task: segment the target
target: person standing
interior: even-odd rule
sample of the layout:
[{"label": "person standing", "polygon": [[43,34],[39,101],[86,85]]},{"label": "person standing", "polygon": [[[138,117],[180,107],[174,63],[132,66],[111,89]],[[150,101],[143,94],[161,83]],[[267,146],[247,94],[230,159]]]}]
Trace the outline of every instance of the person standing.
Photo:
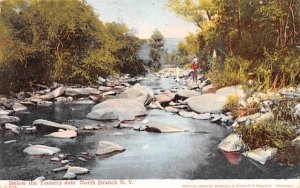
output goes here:
[{"label": "person standing", "polygon": [[191,67],[193,71],[193,81],[196,82],[197,82],[197,74],[199,67],[200,69],[198,59],[199,58],[195,57],[192,62],[192,66]]}]

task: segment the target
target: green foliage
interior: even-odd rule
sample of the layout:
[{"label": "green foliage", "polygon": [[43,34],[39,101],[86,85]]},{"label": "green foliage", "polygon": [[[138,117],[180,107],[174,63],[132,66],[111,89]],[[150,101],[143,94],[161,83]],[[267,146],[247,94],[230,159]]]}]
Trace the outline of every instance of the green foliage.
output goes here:
[{"label": "green foliage", "polygon": [[249,71],[250,63],[250,62],[239,57],[233,57],[231,58],[227,58],[225,62],[224,68],[222,72],[220,72],[218,67],[215,62],[214,65],[212,69],[207,75],[212,81],[216,86],[218,88],[224,87],[225,86],[243,84],[247,81],[247,72]]},{"label": "green foliage", "polygon": [[[48,83],[52,81],[56,81],[64,83],[77,83],[84,84],[94,82],[98,76],[104,77],[112,74],[121,73],[129,73],[138,74],[143,71],[142,61],[137,57],[137,52],[141,44],[140,40],[132,35],[129,35],[129,31],[124,24],[111,23],[105,24],[101,22],[90,6],[77,0],[46,0],[42,1],[30,0],[5,0],[0,3],[1,8],[0,21],[0,68],[5,71],[5,75],[0,75],[6,79],[0,79],[4,83],[0,83],[2,91],[27,88],[36,83]],[[129,71],[125,71],[124,67],[127,67]]]},{"label": "green foliage", "polygon": [[272,121],[267,121],[259,123],[255,123],[249,126],[239,125],[236,129],[235,131],[240,135],[242,135],[242,138],[246,145],[251,149],[262,148],[260,147],[269,146],[274,147],[280,149],[284,148],[290,145],[290,143],[296,136],[295,130],[295,126],[291,126],[285,122],[284,121],[280,121],[270,120]]},{"label": "green foliage", "polygon": [[[299,1],[290,0],[286,1],[282,0],[264,0],[260,1],[256,0],[238,0],[234,1],[220,0],[202,0],[197,2],[190,0],[168,0],[168,4],[169,9],[189,20],[199,27],[198,36],[198,43],[195,47],[199,47],[199,53],[198,57],[208,65],[214,60],[215,66],[210,74],[215,84],[222,86],[238,83],[244,80],[247,75],[242,76],[243,73],[235,74],[236,71],[240,71],[239,67],[230,69],[228,66],[228,59],[240,58],[243,61],[249,61],[248,71],[257,73],[255,81],[260,90],[281,87],[285,85],[293,85],[297,84],[295,78],[299,73],[299,51],[296,47],[299,43],[300,34],[298,31],[300,27],[300,5]],[[224,78],[218,79],[218,75],[229,76]],[[213,57],[213,51],[216,51],[216,57]]]},{"label": "green foliage", "polygon": [[291,141],[297,137],[296,130],[298,124],[299,126],[300,121],[298,117],[294,115],[294,106],[300,101],[294,100],[281,99],[278,103],[273,110],[275,118],[271,120],[252,124],[248,126],[240,125],[234,130],[240,135],[242,135],[243,141],[252,149],[259,148],[265,146],[269,146],[277,148],[281,150],[291,145]]},{"label": "green foliage", "polygon": [[238,111],[240,106],[239,101],[239,96],[236,94],[231,94],[233,95],[229,95],[226,100],[226,104],[224,105],[223,110],[224,112],[228,112],[228,111],[232,112],[234,117],[238,117],[239,115],[238,116]]},{"label": "green foliage", "polygon": [[150,46],[149,63],[150,64],[148,64],[151,69],[156,71],[160,69],[161,66],[160,61],[162,56],[164,44],[164,38],[160,31],[156,30],[155,30],[151,36],[151,39],[149,40]]}]

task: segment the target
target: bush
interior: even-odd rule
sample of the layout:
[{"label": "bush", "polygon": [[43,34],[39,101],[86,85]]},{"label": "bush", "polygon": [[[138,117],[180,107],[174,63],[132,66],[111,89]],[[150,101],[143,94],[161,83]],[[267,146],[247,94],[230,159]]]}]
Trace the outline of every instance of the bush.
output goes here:
[{"label": "bush", "polygon": [[291,141],[296,137],[295,128],[294,126],[291,126],[285,122],[281,121],[271,120],[272,121],[267,121],[259,123],[255,123],[248,126],[240,125],[234,130],[238,133],[237,134],[241,135],[243,140],[247,146],[251,149],[262,148],[260,147],[269,146],[274,147],[280,149],[282,149],[288,146],[289,146],[290,142]]},{"label": "bush", "polygon": [[247,79],[247,73],[249,69],[250,65],[250,62],[246,60],[239,57],[233,57],[231,58],[227,58],[224,64],[224,67],[222,71],[220,71],[218,65],[217,67],[216,62],[213,63],[213,67],[212,69],[207,75],[215,86],[219,88],[227,86],[237,85],[246,83]]},{"label": "bush", "polygon": [[231,94],[233,95],[229,95],[226,100],[226,104],[224,105],[223,110],[224,112],[228,112],[228,111],[232,112],[234,117],[238,117],[239,116],[238,111],[240,106],[239,103],[239,98],[237,94]]}]

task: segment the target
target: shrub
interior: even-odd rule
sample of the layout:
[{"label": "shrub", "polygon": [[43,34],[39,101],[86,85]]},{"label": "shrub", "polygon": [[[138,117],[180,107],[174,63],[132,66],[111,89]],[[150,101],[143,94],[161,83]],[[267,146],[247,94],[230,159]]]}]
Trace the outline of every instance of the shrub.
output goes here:
[{"label": "shrub", "polygon": [[292,140],[296,137],[295,128],[294,126],[290,126],[290,125],[283,121],[269,120],[271,121],[267,121],[258,123],[251,124],[253,125],[245,126],[240,125],[234,130],[238,133],[237,134],[241,135],[243,140],[247,146],[251,149],[262,148],[260,147],[269,146],[274,147],[280,149],[282,149],[288,146]]},{"label": "shrub", "polygon": [[247,79],[247,72],[251,63],[247,60],[243,59],[239,57],[230,57],[232,58],[227,58],[224,64],[224,68],[221,72],[215,62],[212,64],[214,65],[212,69],[207,75],[209,77],[213,84],[214,84],[219,88],[227,86],[242,84],[246,83]]},{"label": "shrub", "polygon": [[237,94],[231,94],[233,95],[229,95],[226,100],[226,104],[224,105],[223,110],[224,112],[228,112],[228,111],[232,112],[234,117],[238,117],[238,110],[240,106],[239,103],[239,98]]}]

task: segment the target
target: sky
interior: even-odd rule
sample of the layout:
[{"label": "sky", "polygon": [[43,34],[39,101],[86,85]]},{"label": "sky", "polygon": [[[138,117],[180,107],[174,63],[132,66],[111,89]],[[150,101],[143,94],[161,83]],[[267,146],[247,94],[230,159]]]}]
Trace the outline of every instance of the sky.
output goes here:
[{"label": "sky", "polygon": [[163,34],[165,38],[178,38],[183,39],[190,32],[195,32],[197,28],[193,23],[185,21],[184,19],[174,13],[167,10],[165,5],[167,0],[87,0],[87,3],[91,5],[99,16],[102,21],[107,22],[122,22],[126,24],[130,29],[134,28],[137,32],[137,36],[144,39],[149,38],[154,30],[157,29]]}]

